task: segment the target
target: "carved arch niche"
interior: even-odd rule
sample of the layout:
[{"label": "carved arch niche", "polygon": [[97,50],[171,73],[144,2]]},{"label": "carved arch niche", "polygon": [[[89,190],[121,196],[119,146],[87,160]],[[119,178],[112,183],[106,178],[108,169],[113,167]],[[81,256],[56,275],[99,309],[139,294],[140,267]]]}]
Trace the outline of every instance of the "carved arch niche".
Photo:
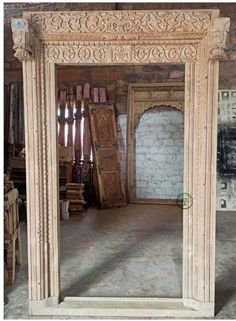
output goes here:
[{"label": "carved arch niche", "polygon": [[135,143],[135,135],[137,126],[143,114],[150,109],[155,108],[166,108],[170,107],[174,110],[178,110],[184,114],[184,104],[185,106],[184,97],[185,96],[184,89],[184,83],[179,82],[175,83],[137,83],[129,84],[128,89],[128,115],[127,138],[127,193],[130,203],[172,204],[176,204],[176,200],[154,199],[147,199],[136,197],[136,190],[134,165]]},{"label": "carved arch niche", "polygon": [[[61,12],[28,12],[23,14],[23,18],[13,19],[12,26],[15,55],[23,63],[24,100],[26,143],[27,192],[29,284],[29,304],[30,314],[39,315],[53,315],[150,317],[167,316],[177,317],[214,316],[214,294],[215,211],[217,100],[219,60],[223,58],[230,19],[219,17],[219,10],[197,10],[141,11]],[[57,139],[55,72],[57,64],[94,64],[98,65],[111,64],[148,64],[153,63],[185,63],[185,102],[184,191],[191,194],[193,198],[193,206],[183,212],[183,298],[66,298],[60,301],[59,262],[59,227],[58,192]]]}]

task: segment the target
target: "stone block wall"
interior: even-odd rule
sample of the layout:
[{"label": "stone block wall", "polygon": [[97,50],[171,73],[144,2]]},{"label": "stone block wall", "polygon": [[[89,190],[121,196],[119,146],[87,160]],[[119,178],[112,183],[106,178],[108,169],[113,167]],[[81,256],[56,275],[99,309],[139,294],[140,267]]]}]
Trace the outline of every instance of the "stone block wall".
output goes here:
[{"label": "stone block wall", "polygon": [[135,136],[134,171],[136,194],[136,198],[153,199],[176,199],[179,194],[183,192],[183,170],[184,136],[184,123],[183,114],[179,111],[169,108],[164,107],[162,108],[154,108],[143,114],[136,129]]}]

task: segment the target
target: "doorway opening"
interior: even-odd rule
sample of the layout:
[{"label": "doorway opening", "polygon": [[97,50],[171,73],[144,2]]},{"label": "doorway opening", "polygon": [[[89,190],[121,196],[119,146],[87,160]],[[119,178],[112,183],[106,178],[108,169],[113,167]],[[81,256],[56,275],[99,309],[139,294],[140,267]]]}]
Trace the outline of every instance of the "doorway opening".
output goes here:
[{"label": "doorway opening", "polygon": [[[182,215],[182,208],[177,206],[176,199],[183,188],[183,154],[184,150],[183,113],[174,106],[173,93],[184,86],[184,65],[168,65],[120,66],[86,66],[72,67],[58,66],[57,74],[58,100],[58,133],[60,178],[59,176],[61,219],[61,252],[60,269],[61,297],[73,296],[86,297],[151,297],[182,298],[182,249],[183,245],[182,232],[183,228]],[[119,157],[119,169],[126,196],[127,206],[102,209],[99,197],[99,188],[97,180],[96,159],[92,146],[91,121],[89,117],[89,108],[91,104],[101,107],[105,104],[113,105]],[[147,106],[135,124],[133,169],[134,177],[134,189],[137,193],[136,197],[142,199],[142,204],[138,204],[129,198],[128,166],[129,150],[127,143],[129,133],[129,111],[131,107],[129,91],[130,84],[149,86],[153,84],[152,92],[153,98],[150,106],[150,97],[142,100]],[[175,156],[175,167],[150,166],[149,162],[157,162],[161,154],[166,155],[162,165],[170,164]],[[146,190],[139,185],[145,179],[152,183]],[[79,197],[82,202],[74,208],[70,205],[76,203]],[[164,90],[156,86],[156,82],[165,86]],[[167,199],[164,203],[154,202],[154,200]],[[184,105],[183,95],[177,99]],[[109,161],[110,154],[103,156]],[[173,107],[168,105],[173,101]]]}]

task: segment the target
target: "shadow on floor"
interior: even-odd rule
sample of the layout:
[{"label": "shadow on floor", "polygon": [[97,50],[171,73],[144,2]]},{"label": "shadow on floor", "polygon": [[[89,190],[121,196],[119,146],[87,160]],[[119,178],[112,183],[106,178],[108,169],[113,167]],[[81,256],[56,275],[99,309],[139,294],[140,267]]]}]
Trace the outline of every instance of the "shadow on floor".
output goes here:
[{"label": "shadow on floor", "polygon": [[236,294],[236,284],[234,283],[236,270],[236,266],[235,268],[228,270],[228,274],[224,274],[224,278],[223,278],[218,281],[216,281],[215,288],[216,286],[215,297],[215,315],[217,315],[232,299]]}]

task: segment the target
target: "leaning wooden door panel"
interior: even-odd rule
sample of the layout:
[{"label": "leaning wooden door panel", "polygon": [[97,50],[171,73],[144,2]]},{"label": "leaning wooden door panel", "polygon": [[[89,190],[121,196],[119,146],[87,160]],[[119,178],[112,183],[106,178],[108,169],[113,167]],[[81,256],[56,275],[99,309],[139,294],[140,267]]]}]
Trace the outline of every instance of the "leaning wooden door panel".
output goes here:
[{"label": "leaning wooden door panel", "polygon": [[121,172],[119,149],[118,148],[117,132],[113,105],[109,104],[90,104],[89,107],[90,124],[94,157],[98,178],[99,194],[101,207],[104,208],[120,206],[124,206],[126,204],[126,200]]}]

